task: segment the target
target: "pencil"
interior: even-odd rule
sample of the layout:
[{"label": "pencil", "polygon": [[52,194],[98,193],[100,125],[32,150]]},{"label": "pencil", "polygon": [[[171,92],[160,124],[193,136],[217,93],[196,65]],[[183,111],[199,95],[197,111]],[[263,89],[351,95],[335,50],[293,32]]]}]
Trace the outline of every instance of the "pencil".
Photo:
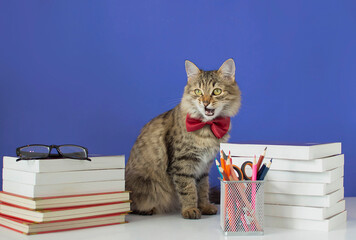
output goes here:
[{"label": "pencil", "polygon": [[256,155],[255,155],[253,160],[252,171],[252,175],[251,179],[252,181],[256,181],[257,179],[257,173],[258,175],[257,170],[256,159]]},{"label": "pencil", "polygon": [[229,178],[230,178],[231,173],[231,169],[230,168],[231,162],[229,158],[229,156],[226,162],[225,169],[225,171]]},{"label": "pencil", "polygon": [[260,180],[264,180],[265,177],[268,171],[269,170],[272,163],[272,158],[265,168],[261,174],[260,179]]},{"label": "pencil", "polygon": [[220,165],[225,171],[226,168],[226,162],[224,158],[222,156],[220,159],[221,164]]},{"label": "pencil", "polygon": [[227,159],[227,156],[223,150],[221,150],[221,157],[224,157],[222,158]]},{"label": "pencil", "polygon": [[258,180],[261,180],[261,175],[266,167],[266,163],[264,163],[258,172],[257,177]]},{"label": "pencil", "polygon": [[218,167],[219,170],[223,176],[223,178],[226,182],[227,180],[228,182],[229,178],[225,172],[224,171],[222,167]]},{"label": "pencil", "polygon": [[223,181],[224,178],[222,174],[219,169],[220,166],[218,161],[216,160],[218,159],[215,159],[216,165],[217,168],[220,176]]},{"label": "pencil", "polygon": [[266,153],[267,147],[265,147],[264,152],[263,151],[262,155],[260,155],[257,165],[257,172],[260,168]]},{"label": "pencil", "polygon": [[230,168],[231,176],[232,177],[234,181],[238,181],[239,179],[234,169],[232,164],[230,164]]}]

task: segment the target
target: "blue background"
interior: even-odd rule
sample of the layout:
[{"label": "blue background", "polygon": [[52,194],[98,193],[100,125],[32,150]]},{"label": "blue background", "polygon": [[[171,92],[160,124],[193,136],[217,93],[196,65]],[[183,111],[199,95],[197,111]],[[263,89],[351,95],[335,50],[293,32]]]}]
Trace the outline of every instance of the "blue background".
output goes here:
[{"label": "blue background", "polygon": [[[205,70],[217,69],[227,58],[234,57],[237,67],[236,78],[242,91],[243,98],[241,112],[232,120],[233,126],[230,142],[252,141],[307,142],[328,142],[341,141],[345,160],[345,196],[356,196],[355,178],[356,174],[356,99],[355,95],[356,85],[356,3],[351,1],[131,1],[10,1],[0,0],[0,155],[15,155],[16,147],[33,143],[56,144],[73,143],[88,147],[91,153],[111,155],[124,153],[128,159],[130,149],[144,124],[157,115],[172,108],[180,101],[186,81],[184,62],[187,58]],[[217,185],[217,172],[212,168],[211,185]]]}]

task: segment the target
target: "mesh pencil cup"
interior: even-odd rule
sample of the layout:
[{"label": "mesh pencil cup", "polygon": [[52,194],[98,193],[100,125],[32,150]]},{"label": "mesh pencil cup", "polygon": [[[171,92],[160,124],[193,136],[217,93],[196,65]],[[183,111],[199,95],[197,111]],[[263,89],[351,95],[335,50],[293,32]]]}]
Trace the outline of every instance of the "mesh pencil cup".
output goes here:
[{"label": "mesh pencil cup", "polygon": [[220,220],[221,228],[225,235],[264,235],[264,181],[224,181],[220,179],[221,183]]}]

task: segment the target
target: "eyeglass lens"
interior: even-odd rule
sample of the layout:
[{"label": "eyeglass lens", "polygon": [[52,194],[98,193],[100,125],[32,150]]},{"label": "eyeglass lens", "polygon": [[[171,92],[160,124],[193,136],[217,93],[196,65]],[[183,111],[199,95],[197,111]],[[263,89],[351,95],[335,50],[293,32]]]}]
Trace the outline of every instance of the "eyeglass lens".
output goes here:
[{"label": "eyeglass lens", "polygon": [[20,156],[23,158],[43,158],[48,157],[49,153],[49,147],[45,146],[27,146],[29,147],[24,147],[20,149]]},{"label": "eyeglass lens", "polygon": [[64,157],[76,158],[81,159],[87,158],[87,154],[84,148],[76,146],[72,146],[71,145],[67,146],[59,146],[59,149],[61,153]]}]

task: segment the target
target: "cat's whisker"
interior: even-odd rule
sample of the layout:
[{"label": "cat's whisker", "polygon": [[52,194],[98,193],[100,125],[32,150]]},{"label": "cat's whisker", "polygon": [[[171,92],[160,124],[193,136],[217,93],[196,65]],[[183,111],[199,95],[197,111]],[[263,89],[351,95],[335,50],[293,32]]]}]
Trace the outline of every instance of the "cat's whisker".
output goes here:
[{"label": "cat's whisker", "polygon": [[169,107],[173,107],[177,105],[181,102],[182,98],[175,98],[177,99],[172,99],[165,101],[165,103],[163,105],[164,107],[169,106]]}]

